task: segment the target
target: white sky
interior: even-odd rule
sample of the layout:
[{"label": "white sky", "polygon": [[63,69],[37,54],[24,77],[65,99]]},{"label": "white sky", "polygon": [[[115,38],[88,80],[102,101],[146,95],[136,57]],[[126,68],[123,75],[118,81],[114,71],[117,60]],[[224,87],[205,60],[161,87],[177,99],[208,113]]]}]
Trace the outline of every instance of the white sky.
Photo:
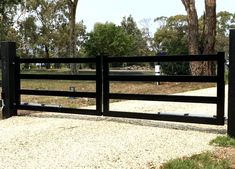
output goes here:
[{"label": "white sky", "polygon": [[[87,31],[91,30],[96,22],[100,22],[105,23],[106,21],[116,23],[114,24],[119,24],[124,16],[129,16],[130,14],[134,17],[135,21],[139,24],[142,19],[151,19],[150,29],[152,33],[156,30],[157,24],[152,21],[157,17],[162,16],[172,16],[178,14],[186,14],[184,7],[181,0],[79,0],[78,4],[77,15],[77,21],[83,20],[85,25],[87,26]],[[217,12],[225,10],[230,12],[235,13],[235,5],[234,0],[217,0]],[[199,16],[203,14],[204,8],[204,0],[196,0],[196,4]]]}]

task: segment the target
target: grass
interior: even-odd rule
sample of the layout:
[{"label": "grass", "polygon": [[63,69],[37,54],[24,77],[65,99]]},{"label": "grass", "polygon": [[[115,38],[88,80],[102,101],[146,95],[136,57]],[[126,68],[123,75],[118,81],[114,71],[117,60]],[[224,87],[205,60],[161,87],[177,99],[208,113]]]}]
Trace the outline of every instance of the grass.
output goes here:
[{"label": "grass", "polygon": [[205,152],[207,153],[203,153],[191,156],[191,157],[178,158],[178,159],[171,160],[160,167],[162,169],[229,169],[231,164],[230,163],[228,160],[223,159],[219,159],[209,152]]},{"label": "grass", "polygon": [[212,153],[210,152],[203,153],[191,156],[192,157],[188,157],[173,159],[166,163],[161,166],[161,169],[228,169],[235,165],[235,139],[228,136],[218,136],[209,143],[212,145],[223,147],[227,147],[226,148],[222,148],[217,150],[217,151]]},{"label": "grass", "polygon": [[224,147],[234,147],[235,149],[235,139],[228,136],[219,136],[217,137],[210,142],[211,145],[219,146]]}]

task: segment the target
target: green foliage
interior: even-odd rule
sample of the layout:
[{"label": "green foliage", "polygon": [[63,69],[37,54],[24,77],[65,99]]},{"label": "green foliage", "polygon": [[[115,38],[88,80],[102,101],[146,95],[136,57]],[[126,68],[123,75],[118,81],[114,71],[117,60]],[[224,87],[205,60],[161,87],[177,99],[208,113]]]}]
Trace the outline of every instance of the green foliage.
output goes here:
[{"label": "green foliage", "polygon": [[88,56],[95,56],[105,54],[111,56],[126,56],[130,54],[131,52],[131,47],[134,42],[133,41],[131,37],[125,32],[123,28],[112,23],[106,23],[104,24],[98,23],[94,26],[94,30],[88,34],[88,38],[84,46]]},{"label": "green foliage", "polygon": [[16,17],[16,8],[19,3],[21,3],[21,0],[1,0],[0,3],[0,40],[2,41],[7,40],[7,36],[8,32],[11,28],[13,25],[13,19],[15,15]]},{"label": "green foliage", "polygon": [[214,157],[213,154],[209,153],[201,153],[203,154],[194,155],[188,158],[185,158],[175,159],[168,162],[161,167],[161,169],[229,169],[230,167],[230,162],[226,160],[219,160]]},{"label": "green foliage", "polygon": [[[22,6],[25,14],[23,18],[18,21],[19,27],[18,35],[20,40],[19,41],[20,46],[18,52],[21,57],[47,57],[45,58],[54,57],[69,57],[70,41],[70,27],[68,19],[69,15],[67,1],[55,0],[54,1],[40,0],[35,1],[33,0],[27,0],[27,3]],[[75,23],[75,27],[76,45],[76,49],[81,45],[84,41],[86,37],[86,28],[83,22]],[[76,50],[76,55],[79,52]]]},{"label": "green foliage", "polygon": [[155,44],[158,50],[158,52],[166,52],[169,54],[183,54],[188,53],[187,44],[187,35],[186,37],[187,27],[186,16],[184,15],[175,15],[177,16],[165,17],[160,17],[156,19],[155,20],[155,21],[160,23],[161,24],[159,29],[155,32],[154,37]]},{"label": "green foliage", "polygon": [[148,47],[146,39],[144,37],[144,32],[143,32],[137,27],[137,23],[135,22],[133,17],[131,15],[126,18],[127,17],[123,17],[123,20],[121,22],[121,26],[130,37],[132,39],[133,43],[131,47],[131,53],[128,54],[131,56],[138,56],[149,55],[150,53],[150,51]]},{"label": "green foliage", "polygon": [[217,137],[210,142],[211,145],[213,145],[225,147],[235,147],[235,139],[228,136],[219,136]]},{"label": "green foliage", "polygon": [[227,31],[231,28],[234,28],[235,26],[235,15],[229,12],[225,11],[222,11],[218,13],[217,16],[217,34],[222,34],[226,36],[228,36],[229,32]]},{"label": "green foliage", "polygon": [[190,75],[190,73],[189,62],[170,62],[172,63],[166,62],[164,62],[160,64],[161,66],[162,72],[163,74],[172,75]]},{"label": "green foliage", "polygon": [[[155,46],[156,46],[159,53],[164,52],[165,52],[169,55],[173,55],[188,54],[187,38],[186,33],[187,27],[187,23],[186,16],[182,15],[178,15],[167,18],[169,17],[160,17],[155,19],[155,21],[159,22],[161,25],[154,35]],[[179,62],[169,63],[165,62],[167,63],[161,63],[161,67],[162,71],[164,74],[173,75],[189,75],[190,73],[189,63],[187,62]]]},{"label": "green foliage", "polygon": [[235,28],[235,14],[230,13],[226,11],[222,11],[217,14],[217,31],[215,48],[217,52],[224,51],[228,56],[229,50],[229,29],[231,28]]}]

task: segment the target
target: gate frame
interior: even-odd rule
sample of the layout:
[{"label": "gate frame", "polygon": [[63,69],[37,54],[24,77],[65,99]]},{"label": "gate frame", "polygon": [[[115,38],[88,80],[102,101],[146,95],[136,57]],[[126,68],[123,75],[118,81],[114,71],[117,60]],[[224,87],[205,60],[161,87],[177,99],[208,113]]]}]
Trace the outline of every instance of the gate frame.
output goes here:
[{"label": "gate frame", "polygon": [[[103,103],[104,109],[104,116],[142,119],[181,122],[198,123],[203,124],[224,125],[225,120],[224,115],[224,99],[225,91],[224,70],[225,56],[224,52],[220,52],[215,55],[182,55],[162,56],[158,56],[150,57],[152,56],[130,57],[105,57],[103,65],[104,91]],[[217,76],[151,76],[122,76],[110,75],[109,64],[114,63],[139,62],[175,62],[178,61],[217,61]],[[217,83],[217,92],[216,97],[197,96],[187,96],[165,95],[158,95],[126,94],[110,93],[109,87],[109,82],[114,81],[124,81],[126,82],[131,81],[142,82],[140,81],[157,82],[202,82]],[[153,114],[150,113],[136,112],[110,111],[109,104],[110,99],[138,100],[158,101],[179,102],[202,103],[212,104],[216,104],[216,116],[212,117],[202,116],[191,116],[189,112],[185,112],[185,115],[179,115],[172,113],[167,113],[157,112]]]},{"label": "gate frame", "polygon": [[50,58],[22,59],[18,58],[18,66],[23,63],[80,63],[96,63],[96,75],[68,75],[34,74],[22,74],[18,72],[17,77],[18,75],[18,82],[22,79],[33,79],[62,80],[87,80],[96,82],[96,92],[75,92],[65,91],[43,90],[38,90],[20,89],[20,84],[17,90],[18,98],[22,95],[26,95],[49,96],[72,97],[81,97],[96,98],[96,108],[95,110],[76,108],[67,108],[61,107],[45,106],[25,105],[20,103],[20,100],[16,105],[16,109],[21,110],[44,111],[54,112],[61,113],[80,114],[89,115],[93,115],[102,116],[102,61],[100,56],[95,58]]},{"label": "gate frame", "polygon": [[[3,118],[7,118],[17,114],[17,109],[26,110],[48,111],[68,113],[92,115],[100,115],[116,117],[147,119],[196,123],[209,124],[224,125],[224,54],[222,51],[216,55],[196,56],[191,55],[179,56],[166,56],[162,57],[158,56],[152,57],[110,57],[104,56],[104,58],[100,57],[92,58],[70,58],[30,59],[21,59],[16,57],[16,43],[12,42],[1,42],[1,51],[3,71],[2,75],[3,83],[3,97],[5,104],[3,112]],[[139,76],[134,77],[132,76],[119,76],[115,77],[109,76],[109,63],[114,62],[156,62],[156,61],[160,62],[183,61],[217,61],[218,67],[217,76],[197,76],[199,77],[191,76],[186,77],[184,76],[145,76],[147,77]],[[124,95],[120,94],[110,94],[109,89],[109,82],[112,81],[153,81],[186,82],[208,82],[217,83],[217,97],[212,97],[174,96],[158,95],[152,96],[128,94]],[[116,99],[132,99],[137,96],[137,100],[141,100],[143,96],[143,100],[167,101],[180,102],[207,103],[217,104],[217,117],[205,117],[184,115],[162,114],[151,114],[109,111],[109,100],[113,98]],[[96,62],[96,76],[68,75],[41,75],[42,77],[38,75],[29,75],[20,73],[20,64],[23,63],[83,63]],[[80,92],[74,93],[63,91],[59,93],[55,93],[58,91],[46,91],[24,90],[20,90],[20,79],[39,79],[37,78],[44,79],[42,78],[57,80],[96,80],[96,95],[94,96],[94,93],[82,93]],[[95,97],[97,101],[96,104],[96,110],[77,109],[67,108],[62,108],[43,106],[38,106],[22,105],[20,102],[20,94],[33,95],[60,96]]]}]

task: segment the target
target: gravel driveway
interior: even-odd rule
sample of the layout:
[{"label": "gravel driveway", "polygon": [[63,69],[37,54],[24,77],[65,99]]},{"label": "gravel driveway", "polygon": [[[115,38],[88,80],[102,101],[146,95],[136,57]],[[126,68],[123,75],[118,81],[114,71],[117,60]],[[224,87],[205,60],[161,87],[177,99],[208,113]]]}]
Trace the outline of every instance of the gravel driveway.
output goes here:
[{"label": "gravel driveway", "polygon": [[[97,117],[84,116],[47,113],[33,113],[33,114],[15,117],[0,121],[0,168],[32,169],[37,168],[50,169],[67,168],[71,169],[82,168],[116,168],[151,168],[152,165],[158,166],[162,163],[170,159],[214,149],[208,145],[209,141],[219,135],[226,133],[226,126],[216,126],[192,124],[154,121],[146,120],[135,120],[115,118]],[[124,108],[132,111],[141,108],[145,111],[149,111],[159,109],[159,111],[165,110],[164,106],[170,110],[178,110],[179,106],[172,104],[158,103],[155,102],[155,108],[153,103],[145,104],[128,101],[126,102],[112,103],[111,108],[114,109]],[[211,88],[191,92],[183,93],[187,95],[198,93],[209,95],[215,90]],[[206,109],[202,107],[192,109],[187,103],[186,107],[182,106],[180,108],[190,112],[198,110],[211,111],[210,107]]]}]

